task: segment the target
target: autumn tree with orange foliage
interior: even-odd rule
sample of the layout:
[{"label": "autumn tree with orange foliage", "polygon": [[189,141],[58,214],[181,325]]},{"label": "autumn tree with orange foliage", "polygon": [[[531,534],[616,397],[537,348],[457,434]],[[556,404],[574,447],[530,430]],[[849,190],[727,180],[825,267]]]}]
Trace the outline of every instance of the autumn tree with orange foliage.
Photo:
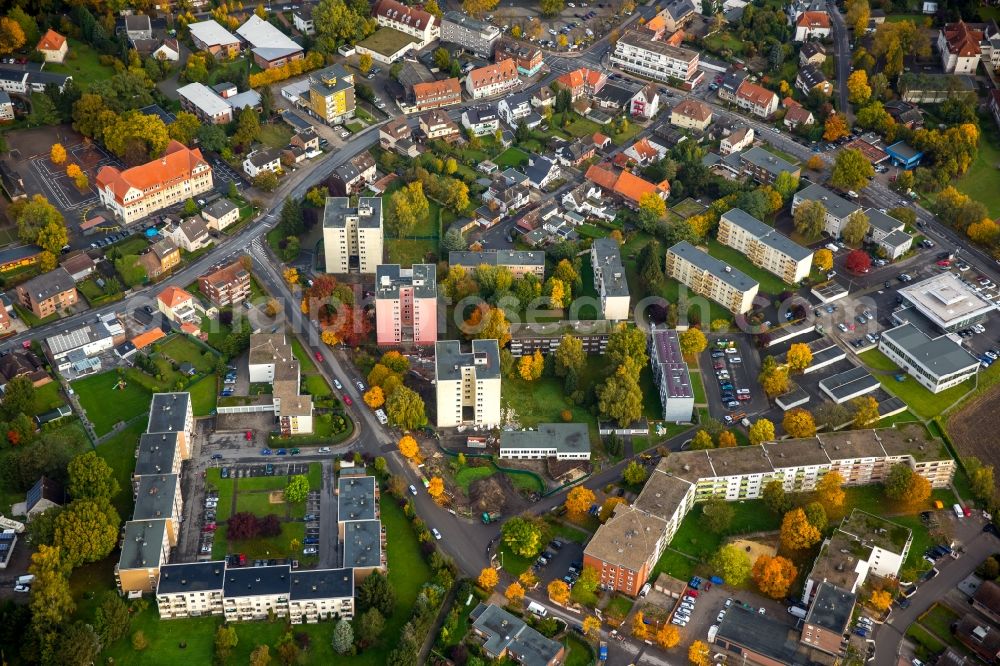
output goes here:
[{"label": "autumn tree with orange foliage", "polygon": [[564,581],[556,579],[549,583],[547,587],[548,597],[554,602],[561,605],[565,605],[569,601],[570,595],[570,590],[567,584]]},{"label": "autumn tree with orange foliage", "polygon": [[518,582],[514,582],[507,587],[504,594],[508,601],[512,603],[517,604],[521,602],[525,595],[525,591],[522,585]]},{"label": "autumn tree with orange foliage", "polygon": [[401,454],[409,460],[414,461],[419,458],[419,447],[415,439],[409,435],[405,435],[398,441],[398,448]]},{"label": "autumn tree with orange foliage", "polygon": [[783,548],[788,551],[799,551],[811,547],[821,539],[821,533],[809,521],[803,509],[798,508],[786,513],[783,519],[780,532],[780,541]]},{"label": "autumn tree with orange foliage", "polygon": [[444,496],[444,483],[442,478],[435,476],[430,479],[427,491],[430,496],[437,502],[440,502]]},{"label": "autumn tree with orange foliage", "polygon": [[581,485],[571,489],[567,495],[565,502],[565,507],[568,513],[575,518],[583,517],[594,502],[596,498],[595,494],[589,489]]},{"label": "autumn tree with orange foliage", "polygon": [[383,390],[380,386],[373,386],[371,389],[364,393],[363,398],[364,402],[372,409],[379,409],[385,402],[385,398]]},{"label": "autumn tree with orange foliage", "polygon": [[488,592],[491,592],[495,588],[499,581],[498,571],[492,567],[487,567],[482,569],[477,581],[477,585]]},{"label": "autumn tree with orange foliage", "polygon": [[797,570],[791,560],[781,556],[760,555],[757,559],[752,568],[751,576],[761,593],[765,594],[775,599],[784,597],[797,575]]}]

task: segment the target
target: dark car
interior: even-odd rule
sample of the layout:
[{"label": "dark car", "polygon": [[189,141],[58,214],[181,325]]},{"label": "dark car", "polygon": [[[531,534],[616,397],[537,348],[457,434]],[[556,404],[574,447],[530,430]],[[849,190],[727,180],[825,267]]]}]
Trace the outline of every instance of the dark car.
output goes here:
[{"label": "dark car", "polygon": [[982,531],[988,533],[992,534],[995,536],[1000,537],[1000,530],[998,530],[997,526],[992,523],[989,523],[984,526]]},{"label": "dark car", "polygon": [[309,536],[304,538],[303,543],[305,545],[315,545],[319,543],[319,539],[320,538],[316,537]]}]

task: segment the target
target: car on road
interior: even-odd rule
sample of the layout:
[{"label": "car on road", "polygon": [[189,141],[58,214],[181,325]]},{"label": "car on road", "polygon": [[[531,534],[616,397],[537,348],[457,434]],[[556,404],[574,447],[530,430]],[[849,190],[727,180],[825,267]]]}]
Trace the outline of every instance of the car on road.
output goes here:
[{"label": "car on road", "polygon": [[334,378],[333,381],[334,385],[337,390],[341,390],[343,389],[343,385],[341,383],[338,379]]},{"label": "car on road", "polygon": [[322,447],[317,450],[317,453],[323,454],[326,453],[330,453],[332,448],[328,447]]},{"label": "car on road", "polygon": [[218,453],[211,455],[211,460],[220,460],[223,458],[222,454]]},{"label": "car on road", "polygon": [[740,403],[737,401],[728,401],[725,406],[730,409],[735,409],[739,407]]},{"label": "car on road", "polygon": [[436,529],[438,528],[431,528],[431,532],[435,538],[436,540],[440,540],[442,537],[441,533]]},{"label": "car on road", "polygon": [[316,537],[305,537],[303,541],[303,544],[308,545],[315,545],[319,543],[319,539]]},{"label": "car on road", "polygon": [[315,546],[308,546],[303,549],[303,555],[314,555],[318,554],[318,548]]},{"label": "car on road", "polygon": [[408,489],[411,494],[411,495],[415,496],[418,494],[415,486],[411,484]]},{"label": "car on road", "polygon": [[363,382],[359,380],[355,380],[355,386],[357,387],[359,391],[364,392],[365,390],[365,386]]},{"label": "car on road", "polygon": [[349,395],[345,394],[343,396],[343,400],[345,404],[349,406],[353,405],[353,402]]},{"label": "car on road", "polygon": [[324,358],[320,351],[316,351],[314,355],[317,361],[322,362],[324,361]]},{"label": "car on road", "polygon": [[290,455],[299,455],[301,452],[299,448],[293,448],[289,450]]},{"label": "car on road", "polygon": [[288,453],[287,449],[281,448],[275,452],[275,455],[279,456],[283,456],[288,454]]},{"label": "car on road", "polygon": [[269,448],[264,448],[260,450],[260,455],[267,456],[272,455],[272,450]]},{"label": "car on road", "polygon": [[253,433],[250,429],[245,432],[245,437],[246,441],[252,441],[253,439]]}]

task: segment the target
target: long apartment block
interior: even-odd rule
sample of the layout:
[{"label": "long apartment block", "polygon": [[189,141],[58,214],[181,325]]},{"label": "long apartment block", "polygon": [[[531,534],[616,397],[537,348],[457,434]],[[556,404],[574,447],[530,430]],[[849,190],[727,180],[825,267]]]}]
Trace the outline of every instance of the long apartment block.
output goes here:
[{"label": "long apartment block", "polygon": [[636,595],[651,574],[661,554],[674,535],[680,523],[696,502],[718,499],[733,501],[760,499],[767,483],[779,479],[787,492],[810,492],[827,472],[836,471],[845,479],[845,485],[857,486],[882,482],[892,465],[903,463],[928,480],[935,489],[948,487],[954,475],[955,464],[942,440],[932,437],[919,423],[890,428],[818,434],[814,437],[765,443],[755,446],[672,453],[662,459],[633,505],[617,507],[611,518],[599,528],[584,550],[584,562],[600,571],[602,583],[627,594]]},{"label": "long apartment block", "polygon": [[677,280],[691,289],[697,294],[710,298],[735,314],[747,313],[751,308],[759,287],[758,283],[742,272],[713,257],[686,241],[682,241],[668,249],[666,256],[666,272],[669,277]]},{"label": "long apartment block", "polygon": [[717,237],[719,242],[732,248],[747,256],[753,264],[775,274],[788,284],[795,284],[808,277],[812,264],[813,252],[799,245],[760,220],[739,208],[734,208],[723,214],[720,219]]}]

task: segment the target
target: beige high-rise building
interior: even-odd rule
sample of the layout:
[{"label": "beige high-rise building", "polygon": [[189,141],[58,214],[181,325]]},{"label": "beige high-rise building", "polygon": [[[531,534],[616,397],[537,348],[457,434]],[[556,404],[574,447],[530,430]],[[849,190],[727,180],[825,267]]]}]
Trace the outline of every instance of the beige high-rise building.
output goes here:
[{"label": "beige high-rise building", "polygon": [[742,210],[735,208],[723,214],[720,219],[718,231],[719,242],[735,249],[749,258],[753,264],[773,273],[789,284],[794,284],[808,277],[812,263],[813,253],[806,248],[797,244],[768,225]]},{"label": "beige high-rise building", "polygon": [[500,423],[501,379],[498,341],[494,339],[472,340],[471,352],[463,352],[461,342],[456,340],[438,341],[435,348],[436,356],[435,366],[437,413],[437,427],[442,428],[463,425],[496,425]]},{"label": "beige high-rise building", "polygon": [[668,276],[677,280],[691,289],[696,293],[716,301],[734,313],[741,314],[750,310],[759,287],[758,283],[742,272],[709,255],[686,241],[682,241],[668,249],[666,256],[666,271]]},{"label": "beige high-rise building", "polygon": [[344,274],[350,272],[375,273],[377,266],[382,263],[383,249],[382,200],[377,197],[360,197],[357,207],[350,206],[350,199],[346,197],[327,197],[323,220],[323,233],[327,273]]}]

